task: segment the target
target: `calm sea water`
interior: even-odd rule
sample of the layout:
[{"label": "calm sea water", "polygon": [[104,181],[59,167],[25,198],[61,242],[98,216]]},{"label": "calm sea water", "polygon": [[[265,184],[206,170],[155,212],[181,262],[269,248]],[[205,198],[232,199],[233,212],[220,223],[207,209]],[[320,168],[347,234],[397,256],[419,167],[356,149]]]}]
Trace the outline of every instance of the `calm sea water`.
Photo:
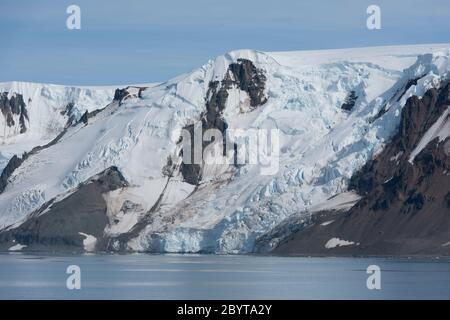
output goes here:
[{"label": "calm sea water", "polygon": [[[376,258],[318,258],[296,257],[243,256],[183,255],[147,255],[143,254],[123,255],[83,255],[61,256],[16,254],[0,254],[0,299],[450,299],[450,260],[423,260]],[[69,265],[78,265],[81,270],[81,290],[67,290],[66,285],[66,270]],[[366,270],[369,265],[378,265],[381,269],[381,290],[368,290],[366,284],[367,276]]]}]

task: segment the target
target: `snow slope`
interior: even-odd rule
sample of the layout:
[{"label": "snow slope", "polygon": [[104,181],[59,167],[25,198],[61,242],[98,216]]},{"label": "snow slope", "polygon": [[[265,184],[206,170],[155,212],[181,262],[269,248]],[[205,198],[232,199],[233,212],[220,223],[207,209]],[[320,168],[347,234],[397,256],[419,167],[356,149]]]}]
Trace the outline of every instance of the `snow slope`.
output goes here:
[{"label": "snow slope", "polygon": [[[30,118],[40,120],[30,126],[30,133],[1,138],[0,161],[6,161],[13,153],[30,148],[20,139],[41,143],[54,137],[59,129],[48,129],[48,124],[55,123],[54,128],[62,128],[65,119],[47,116],[76,96],[81,107],[90,111],[108,106],[88,121],[69,128],[57,143],[29,157],[12,175],[4,193],[0,194],[0,227],[19,223],[46,201],[75,189],[82,182],[111,166],[117,166],[129,183],[129,187],[113,191],[106,195],[110,224],[104,232],[113,238],[127,233],[151,214],[151,221],[128,236],[127,249],[138,251],[179,252],[207,251],[221,253],[250,252],[257,238],[292,216],[306,216],[324,208],[346,208],[357,200],[356,196],[345,193],[350,176],[378,152],[398,127],[400,111],[409,96],[422,94],[430,87],[439,85],[450,70],[450,45],[433,45],[367,48],[295,52],[261,52],[249,50],[233,51],[210,61],[199,69],[144,90],[141,97],[130,98],[120,103],[112,103],[112,90],[73,89],[56,86],[32,84],[1,84],[0,89],[9,86],[10,93],[16,90],[48,99]],[[185,182],[179,173],[170,178],[162,173],[168,159],[179,152],[178,142],[182,128],[198,121],[204,111],[210,82],[223,80],[231,63],[236,63],[239,59],[248,59],[266,75],[265,93],[267,102],[253,110],[249,106],[248,94],[235,86],[229,90],[224,116],[230,129],[278,129],[280,134],[279,170],[273,175],[261,175],[261,165],[246,165],[239,168],[210,168],[198,187]],[[358,97],[352,111],[345,111],[340,108],[352,90]],[[411,79],[417,79],[416,84],[407,85]]]},{"label": "snow slope", "polygon": [[12,127],[7,126],[5,117],[0,116],[0,171],[4,168],[9,159],[15,154],[20,156],[24,152],[29,151],[34,147],[48,143],[58,135],[64,128],[67,122],[69,115],[64,113],[69,103],[73,103],[74,107],[70,113],[78,120],[86,111],[90,112],[104,107],[111,102],[116,88],[110,87],[89,88],[71,87],[56,85],[21,82],[8,82],[6,83],[0,83],[0,92],[7,92],[9,97],[14,94],[21,94],[26,105],[28,116],[28,120],[26,123],[27,129],[25,133],[21,134],[16,116],[16,125]]}]

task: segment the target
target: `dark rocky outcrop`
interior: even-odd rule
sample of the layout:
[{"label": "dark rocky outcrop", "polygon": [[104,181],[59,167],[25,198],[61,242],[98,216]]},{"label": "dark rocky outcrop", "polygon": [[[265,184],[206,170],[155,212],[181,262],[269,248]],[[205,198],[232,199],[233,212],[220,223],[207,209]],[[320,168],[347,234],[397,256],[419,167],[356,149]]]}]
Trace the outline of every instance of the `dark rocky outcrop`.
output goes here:
[{"label": "dark rocky outcrop", "polygon": [[26,105],[21,94],[14,93],[8,98],[9,92],[2,92],[0,95],[0,110],[6,120],[6,124],[10,127],[12,127],[16,124],[13,117],[14,115],[18,115],[19,117],[20,133],[24,133],[27,129],[26,125],[25,120],[29,121]]},{"label": "dark rocky outcrop", "polygon": [[[190,163],[186,163],[183,161],[180,166],[180,171],[183,177],[184,181],[190,184],[194,185],[198,185],[200,183],[202,176],[201,178],[202,165],[194,162],[194,157],[195,145],[194,138],[193,140],[194,134],[195,124],[193,124],[182,128],[190,133],[191,141],[190,147],[191,149],[191,159]],[[182,158],[186,150],[182,149],[180,155]],[[205,120],[201,120],[202,128],[205,123]],[[203,147],[206,145],[203,141]]]},{"label": "dark rocky outcrop", "polygon": [[22,163],[26,158],[28,156],[25,154],[20,158],[16,155],[15,155],[11,158],[6,166],[3,170],[0,176],[0,195],[4,191],[8,183],[8,180],[12,174]]},{"label": "dark rocky outcrop", "polygon": [[222,83],[228,90],[233,85],[237,86],[248,94],[250,99],[250,106],[254,108],[264,104],[267,100],[264,93],[266,78],[262,70],[256,68],[252,61],[245,59],[238,59],[236,63],[229,64],[228,73]]},{"label": "dark rocky outcrop", "polygon": [[80,118],[79,122],[83,123],[84,124],[88,124],[89,115],[88,111],[85,111],[85,112],[81,118]]},{"label": "dark rocky outcrop", "polygon": [[17,227],[0,231],[0,249],[4,250],[16,243],[27,246],[24,250],[67,250],[76,251],[83,250],[83,244],[84,236],[79,232],[96,237],[100,244],[102,239],[104,230],[109,222],[107,215],[107,206],[103,197],[104,193],[121,188],[126,187],[128,184],[120,172],[116,167],[111,167],[82,184],[69,195],[61,200],[53,199],[31,214],[26,221]]},{"label": "dark rocky outcrop", "polygon": [[[141,98],[142,96],[142,92],[148,87],[143,87],[127,86],[129,87],[119,89],[119,88],[115,90],[113,101],[117,101],[120,106],[124,100],[131,98]],[[130,92],[132,89],[137,90],[137,95],[135,94],[131,94]]]},{"label": "dark rocky outcrop", "polygon": [[75,115],[73,112],[75,105],[73,102],[69,102],[71,103],[68,103],[63,111],[61,111],[61,115],[66,116],[67,118],[66,127],[70,126],[76,123],[77,120]]},{"label": "dark rocky outcrop", "polygon": [[[450,214],[449,201],[450,179],[450,137],[440,142],[437,138],[432,141],[414,158],[413,163],[409,162],[411,154],[425,133],[449,107],[450,82],[427,91],[421,99],[415,96],[408,99],[402,111],[400,125],[397,133],[381,153],[374,159],[370,161],[351,178],[350,188],[363,196],[359,202],[347,212],[341,215],[332,223],[326,226],[316,225],[296,233],[291,240],[279,246],[274,251],[280,253],[305,254],[373,254],[394,255],[403,254],[408,255],[419,254],[450,255]],[[345,246],[327,249],[323,246],[332,237],[354,242],[359,245]],[[446,118],[446,126],[450,125],[450,119]]]},{"label": "dark rocky outcrop", "polygon": [[355,91],[353,90],[352,90],[345,100],[341,107],[341,109],[347,111],[351,111],[355,105],[358,98]]},{"label": "dark rocky outcrop", "polygon": [[129,95],[129,93],[125,88],[119,89],[119,88],[115,90],[114,96],[113,100],[121,102],[125,97]]},{"label": "dark rocky outcrop", "polygon": [[[234,86],[247,93],[249,97],[250,111],[259,106],[263,105],[267,100],[264,93],[266,78],[262,70],[256,68],[252,61],[245,59],[238,59],[236,63],[231,63],[222,81],[210,81],[206,97],[205,106],[206,111],[201,115],[201,124],[198,123],[189,125],[184,128],[190,133],[191,138],[191,154],[193,158],[195,146],[193,137],[194,135],[195,126],[202,126],[202,133],[209,129],[219,129],[223,136],[224,156],[228,146],[226,146],[226,131],[228,127],[223,115],[228,97],[228,91]],[[191,158],[191,163],[187,164],[182,162],[180,170],[185,181],[191,184],[198,185],[202,178],[202,164],[195,163]],[[202,141],[202,150],[212,142],[208,142]],[[237,147],[233,146],[234,150]]]}]

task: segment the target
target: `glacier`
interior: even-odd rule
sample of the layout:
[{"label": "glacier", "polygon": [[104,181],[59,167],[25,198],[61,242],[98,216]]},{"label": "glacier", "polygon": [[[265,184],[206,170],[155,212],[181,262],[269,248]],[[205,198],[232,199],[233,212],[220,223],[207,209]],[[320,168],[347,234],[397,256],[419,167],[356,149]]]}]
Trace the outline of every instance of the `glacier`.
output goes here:
[{"label": "glacier", "polygon": [[[117,167],[129,184],[125,187],[110,191],[104,195],[109,223],[103,232],[112,244],[107,249],[146,252],[189,252],[238,253],[253,252],[256,240],[292,217],[306,220],[316,212],[326,209],[346,210],[358,200],[358,196],[346,190],[352,174],[380,152],[398,127],[400,111],[409,97],[422,94],[450,76],[450,44],[359,48],[332,50],[285,52],[263,52],[252,50],[232,51],[209,61],[200,68],[162,83],[142,85],[143,89],[121,101],[114,100],[115,87],[82,88],[14,82],[0,84],[0,92],[23,95],[29,112],[28,129],[24,134],[8,126],[0,115],[0,169],[4,168],[10,158],[51,142],[62,133],[56,141],[27,157],[9,177],[4,192],[0,193],[0,228],[12,228],[19,225],[49,200],[66,198],[82,183],[110,167]],[[183,128],[199,122],[204,112],[210,83],[224,80],[231,63],[237,63],[242,59],[250,60],[265,76],[265,103],[255,108],[251,108],[249,94],[237,86],[230,87],[223,115],[229,129],[277,129],[280,134],[279,171],[272,175],[260,175],[260,165],[208,167],[197,186],[187,182],[177,168],[169,176],[163,172],[169,158],[176,159],[175,166],[179,165],[179,138]],[[352,91],[357,98],[351,110],[341,109]],[[68,124],[68,115],[63,113],[71,102],[74,107],[75,122]],[[90,115],[86,121],[79,121],[87,111]],[[93,251],[94,241],[89,241],[89,251]],[[79,230],[86,238],[93,237]]]}]

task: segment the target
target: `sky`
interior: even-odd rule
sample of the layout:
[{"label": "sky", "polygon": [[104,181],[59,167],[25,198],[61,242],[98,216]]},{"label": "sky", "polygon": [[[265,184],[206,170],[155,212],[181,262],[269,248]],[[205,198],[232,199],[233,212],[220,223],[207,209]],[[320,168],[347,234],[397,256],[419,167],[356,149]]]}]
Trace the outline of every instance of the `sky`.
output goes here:
[{"label": "sky", "polygon": [[[0,81],[25,81],[53,83],[71,85],[113,85],[164,81],[199,67],[214,57],[235,49],[252,49],[264,51],[283,51],[432,43],[450,42],[450,1],[446,0],[231,0],[126,0],[119,1],[104,0],[0,0]],[[370,30],[366,27],[367,7],[373,3],[381,8],[381,30]],[[67,7],[73,4],[81,8],[81,30],[70,30],[66,27]]]}]

